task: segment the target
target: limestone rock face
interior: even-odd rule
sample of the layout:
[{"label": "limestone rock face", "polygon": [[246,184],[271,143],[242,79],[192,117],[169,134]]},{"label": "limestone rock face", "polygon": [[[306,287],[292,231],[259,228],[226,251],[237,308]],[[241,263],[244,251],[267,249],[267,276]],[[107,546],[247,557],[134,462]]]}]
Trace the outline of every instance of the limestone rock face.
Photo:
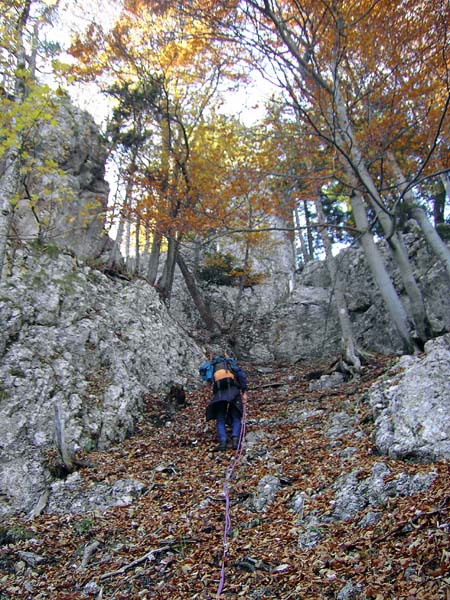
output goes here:
[{"label": "limestone rock face", "polygon": [[[294,289],[288,296],[273,303],[269,310],[262,302],[257,310],[247,310],[248,306],[245,301],[238,339],[238,355],[260,362],[283,361],[289,362],[334,356],[340,352],[340,334],[333,294],[333,288],[324,262],[315,261],[306,265],[302,273],[298,275]],[[402,354],[401,341],[387,313],[382,297],[375,284],[362,251],[358,249],[346,249],[339,254],[337,259],[354,334],[359,345],[369,351],[385,354]],[[450,330],[450,299],[448,279],[444,267],[435,257],[423,239],[415,233],[404,235],[415,277],[422,291],[431,328],[434,335],[441,335]],[[409,304],[400,275],[395,266],[387,245],[383,243],[379,247],[398,293],[408,313]]]},{"label": "limestone rock face", "polygon": [[98,271],[85,266],[80,268],[73,257],[62,254],[55,259],[48,256],[37,259],[31,255],[15,260],[15,272],[0,284],[0,422],[0,515],[20,510],[30,511],[51,481],[50,472],[46,466],[49,454],[60,448],[62,437],[69,453],[105,447],[131,433],[141,413],[143,395],[165,389],[174,381],[188,388],[199,385],[197,366],[205,359],[202,351],[172,319],[153,288],[142,281],[131,282],[110,278]]},{"label": "limestone rock face", "polygon": [[[109,187],[105,177],[106,149],[93,118],[86,112],[75,107],[66,99],[58,99],[55,117],[51,122],[43,122],[34,139],[35,166],[27,179],[27,190],[19,204],[14,217],[13,228],[17,237],[24,240],[37,239],[41,242],[54,244],[60,248],[71,250],[79,259],[85,260],[99,257],[105,247],[110,241],[104,230],[105,218]],[[45,168],[44,164],[54,163],[55,168]],[[31,204],[28,198],[28,194],[34,199]]]},{"label": "limestone rock face", "polygon": [[247,350],[249,358],[256,361],[289,360],[309,360],[321,357],[325,351],[332,353],[338,346],[339,338],[336,324],[337,322],[336,310],[329,300],[329,291],[320,287],[298,286],[287,301],[277,304],[270,313],[266,314],[259,320],[248,319],[245,329],[240,337],[241,351]]},{"label": "limestone rock face", "polygon": [[369,398],[374,412],[376,429],[375,442],[381,452],[395,458],[411,458],[424,461],[435,460],[448,460],[450,456],[450,381],[449,376],[450,354],[450,333],[426,343],[424,356],[405,356],[400,359],[393,372],[370,389]]}]

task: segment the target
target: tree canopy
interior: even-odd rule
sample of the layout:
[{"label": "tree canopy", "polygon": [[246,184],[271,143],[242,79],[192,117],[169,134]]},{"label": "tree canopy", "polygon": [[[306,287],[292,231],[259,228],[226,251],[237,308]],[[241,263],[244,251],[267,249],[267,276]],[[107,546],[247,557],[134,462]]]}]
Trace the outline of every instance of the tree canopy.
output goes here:
[{"label": "tree canopy", "polygon": [[[448,249],[426,217],[442,225],[446,217],[445,192],[449,187],[449,18],[449,0],[403,1],[235,0],[218,4],[209,0],[161,1],[125,0],[114,4],[105,19],[87,18],[70,42],[68,67],[54,61],[54,67],[71,82],[94,83],[113,104],[105,129],[119,182],[114,217],[118,222],[117,247],[126,231],[128,255],[134,244],[135,268],[139,271],[142,248],[148,256],[147,276],[170,298],[175,266],[180,254],[186,278],[196,266],[197,250],[233,252],[241,257],[242,273],[248,273],[260,247],[270,245],[270,231],[284,230],[288,238],[302,248],[303,260],[309,260],[325,242],[319,231],[325,226],[332,241],[354,242],[374,233],[388,240],[402,271],[421,332],[426,330],[420,291],[412,276],[399,234],[410,216],[417,220],[431,246],[450,272]],[[33,92],[28,74],[36,75],[38,49],[45,47],[36,31],[61,11],[75,10],[76,2],[17,1],[4,7],[3,66],[15,65],[13,100],[6,93],[2,118],[7,126],[13,119],[22,133],[20,112]],[[234,91],[252,83],[256,72],[273,92],[261,118],[249,124],[224,109]],[[10,48],[27,47],[25,62]],[[2,138],[3,146],[19,147],[6,133]],[[47,44],[47,57],[52,57],[55,51]],[[162,249],[165,257],[163,269],[159,268]]]}]

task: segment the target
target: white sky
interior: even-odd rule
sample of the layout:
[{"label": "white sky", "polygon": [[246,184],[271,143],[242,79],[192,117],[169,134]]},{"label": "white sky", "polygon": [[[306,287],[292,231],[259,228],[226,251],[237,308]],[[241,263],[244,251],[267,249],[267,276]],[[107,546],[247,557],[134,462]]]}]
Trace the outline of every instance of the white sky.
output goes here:
[{"label": "white sky", "polygon": [[[49,31],[48,39],[59,42],[63,48],[67,48],[70,44],[73,32],[83,32],[92,21],[96,21],[101,18],[101,25],[106,30],[113,24],[120,11],[121,4],[120,0],[63,0],[60,19],[60,23]],[[238,115],[243,123],[250,126],[262,118],[264,111],[264,104],[274,89],[256,73],[254,79],[255,83],[238,91],[228,93],[223,106],[222,111],[229,114]],[[70,86],[69,92],[75,104],[91,114],[99,126],[103,125],[109,114],[111,109],[109,101],[94,83],[78,83]],[[71,61],[71,57],[66,55],[63,60]]]}]

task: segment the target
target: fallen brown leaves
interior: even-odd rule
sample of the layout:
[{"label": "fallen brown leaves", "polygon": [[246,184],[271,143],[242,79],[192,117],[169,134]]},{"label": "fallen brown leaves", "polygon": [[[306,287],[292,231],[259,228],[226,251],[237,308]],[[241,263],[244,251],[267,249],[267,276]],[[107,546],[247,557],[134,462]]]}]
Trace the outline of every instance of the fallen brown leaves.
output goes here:
[{"label": "fallen brown leaves", "polygon": [[[318,599],[335,598],[349,580],[363,595],[347,596],[369,600],[450,600],[449,499],[449,464],[422,465],[395,461],[376,455],[371,436],[373,427],[370,410],[364,400],[364,392],[388,364],[381,360],[367,368],[361,380],[339,387],[339,393],[308,392],[307,367],[279,368],[266,375],[258,374],[250,365],[246,365],[250,381],[256,389],[250,392],[247,435],[262,431],[264,442],[239,461],[230,486],[230,510],[231,524],[225,568],[225,584],[221,599]],[[92,466],[81,471],[87,486],[95,482],[111,482],[130,477],[146,483],[146,495],[128,506],[111,509],[105,513],[43,515],[33,520],[11,519],[7,526],[28,532],[19,540],[0,547],[0,599],[71,600],[86,598],[121,599],[216,599],[221,567],[225,510],[222,484],[233,453],[214,454],[210,451],[215,443],[214,423],[205,424],[204,411],[210,393],[205,389],[187,394],[189,406],[176,414],[170,423],[162,422],[159,397],[147,398],[148,410],[135,436],[108,451],[93,453],[88,458]],[[437,476],[430,490],[410,497],[392,497],[387,506],[376,509],[382,514],[374,525],[363,528],[357,524],[365,513],[352,520],[320,523],[322,540],[308,551],[298,549],[299,524],[291,503],[295,494],[303,491],[307,498],[304,514],[322,514],[328,512],[333,498],[332,485],[341,473],[358,468],[363,476],[381,459],[393,474],[437,471]],[[324,433],[329,413],[342,411],[358,417],[358,434],[343,435],[332,444]],[[264,511],[256,511],[251,500],[262,477],[270,472],[282,481],[274,502]],[[337,450],[352,446],[351,464],[344,466]],[[30,566],[23,558],[28,551],[44,559]],[[300,410],[311,415],[303,420],[292,419]]]}]

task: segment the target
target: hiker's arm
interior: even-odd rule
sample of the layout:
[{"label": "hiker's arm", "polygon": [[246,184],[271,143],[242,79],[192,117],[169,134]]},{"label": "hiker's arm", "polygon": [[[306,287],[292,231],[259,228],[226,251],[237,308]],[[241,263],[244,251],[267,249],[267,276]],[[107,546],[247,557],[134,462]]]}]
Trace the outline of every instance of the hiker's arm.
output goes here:
[{"label": "hiker's arm", "polygon": [[243,395],[247,390],[247,379],[244,371],[239,367],[235,370],[235,372]]}]

